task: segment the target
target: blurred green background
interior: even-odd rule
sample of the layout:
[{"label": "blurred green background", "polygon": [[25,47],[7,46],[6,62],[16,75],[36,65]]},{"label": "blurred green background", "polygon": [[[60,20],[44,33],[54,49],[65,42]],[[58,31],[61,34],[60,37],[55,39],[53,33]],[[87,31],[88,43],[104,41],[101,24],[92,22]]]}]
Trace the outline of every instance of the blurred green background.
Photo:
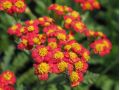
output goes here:
[{"label": "blurred green background", "polygon": [[61,75],[57,76],[58,75],[50,75],[50,77],[48,81],[39,81],[35,75],[34,76],[33,61],[31,57],[31,56],[22,51],[21,51],[16,48],[17,44],[15,42],[15,38],[8,35],[7,32],[7,28],[14,24],[16,20],[12,17],[2,12],[0,12],[0,72],[9,69],[15,72],[15,73],[17,77],[16,90],[118,90],[119,86],[118,87],[119,76],[118,71],[119,73],[119,61],[118,57],[119,51],[119,25],[118,27],[119,21],[119,0],[100,0],[101,5],[101,9],[92,11],[93,12],[88,11],[82,12],[79,5],[73,2],[73,0],[26,0],[27,2],[28,8],[26,13],[19,16],[24,21],[29,19],[33,19],[37,17],[50,15],[47,9],[48,6],[54,2],[58,3],[58,4],[71,6],[73,9],[77,10],[81,14],[83,22],[86,24],[89,29],[92,29],[97,31],[101,31],[105,33],[111,41],[113,46],[110,54],[105,56],[106,57],[101,57],[96,55],[92,56],[90,61],[89,64],[89,71],[86,73],[84,82],[77,87],[73,88],[70,87],[68,81],[65,76]]}]

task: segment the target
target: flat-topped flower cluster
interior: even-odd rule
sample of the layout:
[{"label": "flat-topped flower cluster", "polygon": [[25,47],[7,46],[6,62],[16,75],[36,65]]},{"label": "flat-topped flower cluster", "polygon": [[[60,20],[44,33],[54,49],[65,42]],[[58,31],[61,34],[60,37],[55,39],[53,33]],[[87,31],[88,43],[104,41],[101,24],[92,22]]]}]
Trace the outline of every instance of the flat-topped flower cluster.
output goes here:
[{"label": "flat-topped flower cluster", "polygon": [[88,68],[88,62],[90,58],[90,51],[81,44],[83,43],[79,44],[75,39],[74,36],[75,32],[82,34],[88,38],[92,37],[96,39],[91,43],[90,42],[90,47],[94,53],[103,56],[109,53],[111,49],[111,44],[110,42],[105,35],[101,32],[95,32],[91,30],[88,30],[86,26],[81,20],[81,18],[78,12],[73,10],[72,8],[66,6],[62,6],[57,4],[53,4],[47,9],[51,10],[61,17],[63,17],[64,25],[63,27],[56,25],[56,21],[49,17],[45,16],[38,18],[39,19],[25,21],[25,23],[23,24],[18,23],[9,28],[8,30],[8,34],[17,36],[19,39],[18,45],[18,49],[23,50],[29,50],[35,63],[34,62],[35,73],[41,81],[42,80],[47,80],[49,76],[49,74],[54,73],[58,74],[61,73],[66,73],[70,77],[71,85],[72,86],[76,86],[83,81],[83,76],[87,70]]},{"label": "flat-topped flower cluster", "polygon": [[82,8],[82,10],[91,10],[100,9],[100,4],[98,0],[73,0],[77,3],[79,3]]},{"label": "flat-topped flower cluster", "polygon": [[25,12],[26,6],[25,1],[23,0],[0,0],[0,11],[4,11],[8,13],[8,14],[21,13]]}]

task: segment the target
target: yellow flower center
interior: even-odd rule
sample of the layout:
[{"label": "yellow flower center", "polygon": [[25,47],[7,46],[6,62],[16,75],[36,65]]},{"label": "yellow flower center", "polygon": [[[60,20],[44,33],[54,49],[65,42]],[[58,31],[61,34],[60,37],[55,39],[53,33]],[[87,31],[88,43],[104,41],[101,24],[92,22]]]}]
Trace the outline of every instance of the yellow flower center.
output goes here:
[{"label": "yellow flower center", "polygon": [[91,4],[89,3],[85,3],[85,5],[86,9],[90,9],[91,8]]},{"label": "yellow flower center", "polygon": [[28,41],[25,39],[24,40],[23,38],[22,43],[27,46]]},{"label": "yellow flower center", "polygon": [[58,26],[56,27],[60,30],[63,30],[62,27]]},{"label": "yellow flower center", "polygon": [[105,40],[103,40],[104,47],[105,45],[108,49],[109,45],[108,42]]},{"label": "yellow flower center", "polygon": [[51,24],[49,22],[45,22],[44,25],[45,26],[49,26]]},{"label": "yellow flower center", "polygon": [[96,44],[95,49],[96,47],[97,52],[101,52],[103,49],[104,45],[102,44]]},{"label": "yellow flower center", "polygon": [[71,16],[74,16],[72,17],[77,18],[79,15],[79,13],[75,11],[74,10],[71,14]]},{"label": "yellow flower center", "polygon": [[44,73],[48,73],[50,68],[48,64],[46,63],[41,63],[37,66],[39,67],[37,68],[39,73],[44,74]]},{"label": "yellow flower center", "polygon": [[32,24],[35,22],[32,20],[30,20],[29,23]]},{"label": "yellow flower center", "polygon": [[66,50],[70,50],[71,49],[71,45],[65,45],[64,48]]},{"label": "yellow flower center", "polygon": [[79,77],[78,73],[74,71],[73,71],[70,76],[70,78],[71,82],[75,82],[78,81]]},{"label": "yellow flower center", "polygon": [[62,8],[63,7],[58,5],[56,8],[56,10],[63,11],[65,10]]},{"label": "yellow flower center", "polygon": [[61,59],[65,56],[64,55],[62,52],[58,51],[54,54],[54,58],[57,59]]},{"label": "yellow flower center", "polygon": [[52,18],[48,17],[47,20],[48,22],[52,22],[54,20]]},{"label": "yellow flower center", "polygon": [[21,29],[20,29],[21,34],[22,33],[26,30],[22,27]]},{"label": "yellow flower center", "polygon": [[83,63],[80,61],[79,61],[75,63],[75,68],[78,69],[82,69],[83,67]]},{"label": "yellow flower center", "polygon": [[67,18],[65,21],[65,23],[69,24],[73,21],[69,18]]},{"label": "yellow flower center", "polygon": [[4,3],[2,4],[4,9],[10,9],[12,7],[12,3],[9,1],[4,1],[6,2],[2,2]]},{"label": "yellow flower center", "polygon": [[76,53],[72,52],[69,52],[70,59],[73,60],[77,58],[78,57]]},{"label": "yellow flower center", "polygon": [[49,29],[47,33],[49,34],[54,32],[54,30],[50,29],[50,31]]},{"label": "yellow flower center", "polygon": [[40,44],[40,42],[39,38],[35,37],[33,40],[35,44]]},{"label": "yellow flower center", "polygon": [[89,31],[90,35],[93,36],[94,35],[94,31]]},{"label": "yellow flower center", "polygon": [[70,9],[66,6],[64,6],[64,10],[67,11]]},{"label": "yellow flower center", "polygon": [[69,35],[69,40],[73,40],[76,39],[72,36],[74,35]]},{"label": "yellow flower center", "polygon": [[6,80],[10,80],[12,77],[12,75],[8,73],[4,74],[3,76]]},{"label": "yellow flower center", "polygon": [[45,48],[40,48],[39,51],[39,55],[43,57],[48,53],[48,50],[44,47]]},{"label": "yellow flower center", "polygon": [[59,63],[58,66],[59,70],[61,71],[65,71],[65,70],[68,66],[66,62],[63,61]]},{"label": "yellow flower center", "polygon": [[81,50],[81,48],[79,44],[77,43],[73,43],[72,45],[72,49],[73,48],[77,50]]},{"label": "yellow flower center", "polygon": [[25,6],[23,1],[20,0],[16,2],[15,5],[15,6],[19,8],[23,8]]},{"label": "yellow flower center", "polygon": [[90,58],[89,54],[86,52],[83,53],[84,58],[88,61]]},{"label": "yellow flower center", "polygon": [[44,21],[44,18],[40,17],[42,18],[38,18],[39,21]]},{"label": "yellow flower center", "polygon": [[18,27],[17,25],[13,25],[11,29],[15,31]]},{"label": "yellow flower center", "polygon": [[55,42],[52,42],[48,43],[48,45],[49,46],[53,49],[57,48],[57,43]]},{"label": "yellow flower center", "polygon": [[38,36],[40,40],[44,37],[44,34],[39,34],[39,36]]},{"label": "yellow flower center", "polygon": [[66,35],[61,33],[60,32],[57,36],[58,39],[61,40],[66,40]]},{"label": "yellow flower center", "polygon": [[102,37],[104,34],[102,32],[98,32],[98,35]]},{"label": "yellow flower center", "polygon": [[76,27],[81,30],[83,29],[83,24],[80,22],[79,22],[75,24]]},{"label": "yellow flower center", "polygon": [[28,31],[34,31],[34,26],[29,26],[28,29]]}]

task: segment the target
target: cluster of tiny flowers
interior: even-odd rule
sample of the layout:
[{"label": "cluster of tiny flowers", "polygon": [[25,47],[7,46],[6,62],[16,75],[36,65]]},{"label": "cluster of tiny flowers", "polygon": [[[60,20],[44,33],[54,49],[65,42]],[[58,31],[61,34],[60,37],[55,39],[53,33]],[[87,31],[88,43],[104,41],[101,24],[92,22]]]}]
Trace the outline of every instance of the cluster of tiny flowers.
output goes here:
[{"label": "cluster of tiny flowers", "polygon": [[83,10],[89,10],[100,9],[100,2],[99,4],[98,0],[74,0],[75,2],[80,4]]},{"label": "cluster of tiny flowers", "polygon": [[4,11],[10,14],[17,13],[23,13],[25,11],[26,7],[25,1],[23,0],[0,0],[0,11]]},{"label": "cluster of tiny flowers", "polygon": [[83,75],[86,71],[88,67],[88,65],[87,61],[89,60],[90,56],[89,57],[90,52],[75,40],[73,35],[71,33],[67,34],[65,30],[61,27],[55,24],[53,19],[49,17],[43,16],[45,17],[41,17],[35,20],[30,20],[26,21],[24,25],[22,25],[19,23],[15,25],[14,25],[8,29],[8,33],[11,35],[15,35],[19,38],[20,38],[18,45],[18,49],[23,50],[27,49],[28,50],[31,52],[33,60],[35,61],[34,66],[35,70],[35,74],[37,75],[40,80],[47,80],[50,73],[56,73],[54,74],[64,73],[68,73],[68,74],[70,77],[72,87],[78,85],[82,80],[83,82]]},{"label": "cluster of tiny flowers", "polygon": [[[106,35],[101,32],[93,31],[94,30],[89,30],[86,25],[82,22],[80,15],[77,11],[71,9],[70,7],[58,5],[59,4],[53,4],[47,9],[54,11],[57,15],[61,16],[64,20],[64,28],[65,28],[71,32],[71,33],[75,33],[76,32],[82,34],[88,38],[88,39],[92,37],[92,38],[96,39],[90,44],[90,48],[94,51],[95,54],[99,54],[101,56],[105,56],[103,55],[109,54],[110,51],[112,47],[112,45],[108,38],[107,39]],[[60,12],[62,13],[57,13]]]},{"label": "cluster of tiny flowers", "polygon": [[16,90],[14,89],[14,85],[16,82],[16,78],[13,72],[12,72],[8,70],[4,71],[4,72],[0,74],[0,90]]},{"label": "cluster of tiny flowers", "polygon": [[[8,29],[8,33],[11,35],[15,35],[19,38],[18,45],[18,49],[23,50],[28,50],[31,52],[34,63],[35,73],[41,81],[42,80],[47,80],[49,76],[49,74],[53,73],[57,74],[64,73],[68,74],[71,84],[72,87],[79,85],[83,80],[83,77],[88,67],[88,62],[90,58],[90,51],[77,42],[74,37],[74,33],[77,32],[83,34],[87,37],[96,37],[100,39],[95,40],[90,46],[96,54],[100,54],[100,56],[103,51],[105,53],[101,55],[103,55],[108,54],[111,48],[111,44],[104,34],[101,32],[95,32],[91,30],[88,30],[84,23],[81,20],[80,16],[78,12],[73,10],[69,7],[65,6],[61,6],[56,4],[53,4],[47,9],[55,11],[55,13],[61,16],[63,16],[65,22],[64,23],[65,28],[64,30],[61,26],[56,25],[54,20],[51,18],[46,16],[38,18],[39,19],[25,21],[25,23],[23,24],[18,23],[14,25]],[[70,30],[67,33],[65,29]],[[103,41],[98,41],[101,40]]]}]

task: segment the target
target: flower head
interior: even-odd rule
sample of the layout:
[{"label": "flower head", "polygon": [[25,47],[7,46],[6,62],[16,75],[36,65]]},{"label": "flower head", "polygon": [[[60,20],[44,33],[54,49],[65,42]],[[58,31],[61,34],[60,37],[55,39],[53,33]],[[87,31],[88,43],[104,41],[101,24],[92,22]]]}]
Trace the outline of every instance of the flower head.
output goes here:
[{"label": "flower head", "polygon": [[[13,72],[12,72],[8,70],[6,71],[4,71],[0,76],[0,84],[1,86],[14,85],[16,82],[16,78]],[[5,90],[6,90],[6,89],[5,88]]]}]

